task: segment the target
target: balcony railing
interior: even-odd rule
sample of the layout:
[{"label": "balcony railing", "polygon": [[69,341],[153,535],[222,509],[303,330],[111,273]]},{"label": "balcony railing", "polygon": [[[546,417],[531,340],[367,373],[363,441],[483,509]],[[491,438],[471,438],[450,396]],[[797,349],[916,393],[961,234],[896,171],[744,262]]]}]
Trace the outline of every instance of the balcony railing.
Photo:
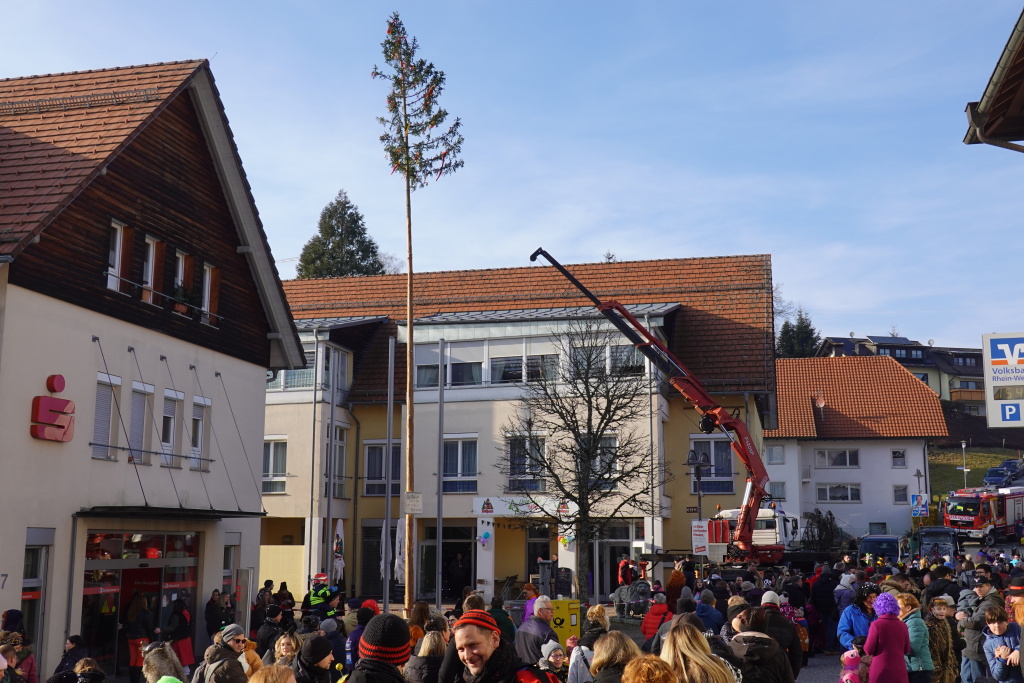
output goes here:
[{"label": "balcony railing", "polygon": [[969,401],[982,402],[985,400],[984,389],[950,389],[950,397],[952,401]]}]

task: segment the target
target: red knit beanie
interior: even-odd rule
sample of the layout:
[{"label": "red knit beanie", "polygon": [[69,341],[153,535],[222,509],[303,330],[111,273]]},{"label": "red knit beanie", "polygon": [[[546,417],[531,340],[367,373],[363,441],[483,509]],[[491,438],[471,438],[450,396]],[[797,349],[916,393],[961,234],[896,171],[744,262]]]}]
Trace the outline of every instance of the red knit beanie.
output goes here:
[{"label": "red knit beanie", "polygon": [[454,626],[457,630],[461,625],[469,624],[500,633],[500,629],[496,621],[492,615],[483,610],[468,610],[458,619]]},{"label": "red knit beanie", "polygon": [[389,663],[400,667],[409,660],[411,653],[411,637],[409,627],[405,620],[393,614],[388,613],[375,616],[366,625],[359,643],[359,657]]}]

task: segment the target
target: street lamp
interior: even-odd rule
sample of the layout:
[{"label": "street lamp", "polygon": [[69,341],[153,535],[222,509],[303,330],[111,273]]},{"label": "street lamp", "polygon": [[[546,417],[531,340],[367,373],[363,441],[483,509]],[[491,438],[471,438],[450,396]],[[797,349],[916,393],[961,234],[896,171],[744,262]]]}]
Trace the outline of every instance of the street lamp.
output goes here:
[{"label": "street lamp", "polygon": [[697,481],[698,511],[698,521],[702,521],[702,483],[703,471],[710,466],[710,458],[707,452],[703,452],[698,455],[695,450],[690,450],[688,454],[686,464],[692,467],[692,473]]},{"label": "street lamp", "polygon": [[964,488],[967,489],[967,474],[970,470],[967,468],[966,457],[966,448],[967,444],[966,440],[962,440],[961,442],[963,457],[963,467],[962,467],[964,475]]}]

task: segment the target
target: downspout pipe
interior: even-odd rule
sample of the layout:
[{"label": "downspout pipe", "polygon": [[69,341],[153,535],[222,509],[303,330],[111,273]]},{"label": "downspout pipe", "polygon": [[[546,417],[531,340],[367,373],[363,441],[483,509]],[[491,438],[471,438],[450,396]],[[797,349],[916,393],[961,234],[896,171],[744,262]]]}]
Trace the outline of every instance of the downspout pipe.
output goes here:
[{"label": "downspout pipe", "polygon": [[982,128],[987,122],[987,116],[979,111],[980,103],[976,102],[972,102],[967,105],[966,113],[972,132],[980,142],[993,146],[999,147],[1013,151],[1024,153],[1024,146],[1006,141],[989,138],[982,132]]}]

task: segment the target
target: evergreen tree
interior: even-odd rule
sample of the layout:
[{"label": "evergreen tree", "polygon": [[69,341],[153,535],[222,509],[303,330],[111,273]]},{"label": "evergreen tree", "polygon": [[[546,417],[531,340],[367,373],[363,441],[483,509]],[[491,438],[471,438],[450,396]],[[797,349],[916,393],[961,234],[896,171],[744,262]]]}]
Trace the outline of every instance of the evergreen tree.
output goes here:
[{"label": "evergreen tree", "polygon": [[[432,175],[436,180],[461,168],[464,162],[459,158],[463,137],[460,131],[461,122],[457,117],[447,131],[441,132],[449,113],[437,104],[444,87],[446,75],[424,59],[417,57],[418,43],[415,37],[409,37],[396,11],[388,21],[387,36],[381,45],[387,70],[374,66],[371,77],[387,80],[392,88],[386,98],[388,117],[377,117],[386,130],[380,137],[393,173],[398,172],[404,179],[407,237],[407,302],[406,311],[408,340],[412,340],[414,315],[413,296],[414,271],[413,265],[411,192],[427,185]],[[412,491],[414,476],[413,454],[414,450],[414,374],[413,343],[406,343],[406,393],[405,463],[407,490]],[[412,516],[406,513],[405,525],[406,561],[406,586],[414,586],[414,538]],[[414,592],[406,590],[406,608],[411,610]]]},{"label": "evergreen tree", "polygon": [[376,242],[367,232],[362,214],[350,200],[344,190],[340,190],[335,198],[321,212],[318,227],[318,234],[312,237],[303,248],[297,268],[297,279],[385,274],[386,270]]},{"label": "evergreen tree", "polygon": [[780,330],[777,341],[776,350],[776,356],[783,358],[804,358],[814,356],[821,339],[818,333],[813,326],[809,317],[802,308],[798,308],[796,322],[785,321]]}]

